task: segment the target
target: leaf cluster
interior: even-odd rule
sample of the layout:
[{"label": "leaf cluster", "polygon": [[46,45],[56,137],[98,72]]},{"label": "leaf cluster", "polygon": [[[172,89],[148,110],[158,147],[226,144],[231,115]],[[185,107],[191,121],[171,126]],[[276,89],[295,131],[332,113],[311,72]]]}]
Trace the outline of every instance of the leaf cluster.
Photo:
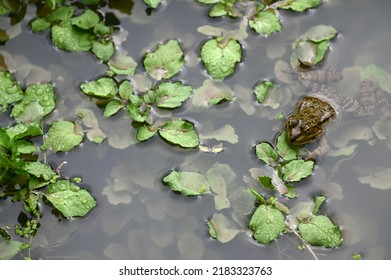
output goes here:
[{"label": "leaf cluster", "polygon": [[[3,104],[12,106],[11,115],[16,122],[8,127],[0,127],[0,199],[12,198],[13,202],[22,204],[25,211],[31,218],[25,223],[15,227],[15,233],[21,237],[28,238],[34,236],[39,226],[38,220],[41,216],[41,205],[45,203],[55,209],[65,217],[84,216],[95,207],[95,200],[88,191],[77,186],[67,179],[60,179],[60,175],[48,164],[38,160],[40,151],[37,145],[36,136],[44,136],[45,142],[40,148],[50,148],[55,151],[68,151],[82,142],[83,132],[75,132],[75,123],[63,121],[53,122],[45,135],[42,128],[44,117],[50,113],[55,107],[54,87],[50,84],[33,84],[23,90],[8,71],[0,71],[0,82],[8,86],[0,94],[0,99],[13,101]],[[7,240],[0,242],[0,255],[12,258],[17,252],[25,247],[22,242]],[[5,239],[12,238],[5,229],[1,229],[1,236]]]},{"label": "leaf cluster", "polygon": [[[56,1],[48,1],[51,8],[50,12],[34,19],[30,23],[30,27],[33,32],[41,32],[50,28],[52,43],[60,49],[73,52],[86,51],[92,51],[98,59],[107,62],[113,55],[115,50],[113,41],[111,35],[113,31],[113,27],[106,24],[102,15],[97,11],[87,8],[83,11],[79,11],[73,6],[62,5],[58,6]],[[93,1],[81,1],[86,5],[95,5],[99,1]]]},{"label": "leaf cluster", "polygon": [[285,1],[287,0],[274,1],[260,0],[256,1],[248,0],[198,0],[198,2],[208,5],[213,5],[209,12],[209,16],[213,18],[217,17],[226,16],[234,18],[245,18],[251,28],[256,32],[267,36],[275,32],[281,31],[281,23],[279,18],[280,16],[279,10],[290,10],[294,12],[302,12],[317,7],[321,4],[321,0],[293,0]]},{"label": "leaf cluster", "polygon": [[149,86],[143,91],[136,91],[131,80],[125,79],[119,81],[119,75],[133,75],[135,67],[134,63],[127,63],[131,70],[109,64],[110,66],[109,76],[104,76],[92,81],[81,83],[80,88],[84,94],[99,99],[104,108],[103,116],[108,118],[113,116],[123,109],[127,111],[130,117],[133,121],[133,125],[137,130],[136,136],[138,141],[145,141],[157,134],[169,143],[185,148],[193,148],[198,146],[199,142],[199,138],[195,130],[193,122],[178,118],[154,120],[154,110],[170,110],[178,108],[189,98],[193,90],[190,86],[186,85],[179,81],[161,80],[170,78],[180,71],[184,63],[184,54],[178,40],[170,40],[164,44],[159,44],[155,51],[149,52],[145,55],[143,63],[146,71],[149,75],[157,81],[154,86]]}]

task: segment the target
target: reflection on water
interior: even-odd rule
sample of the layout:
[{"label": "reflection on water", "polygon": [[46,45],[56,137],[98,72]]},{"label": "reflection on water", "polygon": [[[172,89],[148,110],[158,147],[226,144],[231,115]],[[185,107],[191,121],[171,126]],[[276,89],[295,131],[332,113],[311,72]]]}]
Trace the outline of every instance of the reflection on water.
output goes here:
[{"label": "reflection on water", "polygon": [[[48,119],[75,119],[76,107],[88,108],[94,111],[102,129],[110,139],[99,146],[86,141],[83,147],[66,154],[50,155],[48,161],[53,167],[65,160],[69,163],[61,169],[64,176],[81,176],[85,185],[99,202],[97,207],[86,219],[59,220],[48,212],[44,213],[31,257],[46,259],[278,259],[312,259],[310,252],[296,249],[299,242],[294,235],[284,235],[268,246],[260,246],[243,226],[233,240],[223,244],[209,237],[206,221],[216,212],[212,196],[189,198],[173,194],[160,181],[172,169],[195,171],[205,174],[215,163],[228,164],[237,177],[228,187],[233,192],[237,189],[246,187],[252,182],[250,169],[257,168],[269,172],[254,155],[253,146],[262,140],[272,140],[281,124],[274,118],[280,111],[258,105],[252,97],[252,86],[262,79],[274,79],[274,65],[278,59],[289,61],[291,43],[311,26],[322,24],[331,25],[341,33],[333,40],[327,63],[338,69],[374,64],[391,73],[391,61],[387,47],[391,42],[391,34],[387,28],[390,24],[387,1],[329,1],[318,9],[299,16],[284,11],[283,31],[265,38],[250,31],[249,36],[244,42],[244,59],[235,75],[223,82],[238,94],[235,101],[208,109],[196,108],[188,100],[182,109],[174,111],[173,115],[195,121],[198,130],[204,135],[230,124],[238,138],[238,143],[232,144],[223,140],[224,151],[216,155],[194,151],[185,151],[172,147],[157,137],[145,143],[135,144],[130,120],[121,115],[108,120],[102,117],[102,111],[77,89],[81,82],[93,79],[105,72],[105,66],[98,63],[92,55],[59,51],[52,47],[46,34],[31,34],[24,21],[21,34],[0,47],[3,57],[9,54],[7,63],[21,83],[30,84],[38,79],[55,81],[59,108]],[[309,201],[314,195],[325,194],[329,198],[324,211],[343,228],[345,245],[335,250],[313,249],[320,259],[350,259],[353,254],[362,253],[365,259],[391,259],[391,245],[387,239],[391,230],[388,220],[391,195],[390,190],[380,190],[359,183],[357,169],[384,165],[389,162],[390,152],[380,140],[372,146],[361,140],[353,158],[325,156],[319,160],[313,176],[297,185],[298,197],[293,201],[280,198],[289,208],[299,202]],[[205,17],[208,8],[193,1],[168,1],[168,5],[147,15],[142,1],[135,1],[131,15],[106,8],[120,19],[120,27],[129,33],[120,47],[138,62],[137,73],[142,74],[141,57],[158,43],[173,38],[179,39],[186,53],[186,66],[173,80],[183,80],[195,89],[201,87],[207,75],[198,59],[200,43],[207,38],[196,29],[206,24],[227,29],[237,29],[239,21],[229,19],[209,19]],[[14,219],[12,204],[3,204],[0,208],[1,222],[13,223]],[[246,225],[250,217],[241,215],[239,224]],[[207,146],[217,145],[219,141],[203,140]],[[286,114],[292,109],[288,102],[281,111]],[[219,211],[228,216],[233,215],[230,209]],[[29,18],[33,17],[34,9],[28,9]],[[27,65],[37,65],[28,72]],[[338,137],[338,128],[331,137]]]}]

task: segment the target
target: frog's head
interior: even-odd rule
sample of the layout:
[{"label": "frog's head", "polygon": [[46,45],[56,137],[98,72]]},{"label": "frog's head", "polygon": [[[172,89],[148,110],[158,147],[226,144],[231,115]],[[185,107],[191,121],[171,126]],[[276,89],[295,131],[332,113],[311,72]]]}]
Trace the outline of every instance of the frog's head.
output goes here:
[{"label": "frog's head", "polygon": [[295,115],[291,115],[285,123],[286,136],[289,143],[295,145],[303,145],[313,141],[318,138],[322,135],[324,131],[322,125],[314,124],[313,120],[306,120],[305,118],[301,118]]}]

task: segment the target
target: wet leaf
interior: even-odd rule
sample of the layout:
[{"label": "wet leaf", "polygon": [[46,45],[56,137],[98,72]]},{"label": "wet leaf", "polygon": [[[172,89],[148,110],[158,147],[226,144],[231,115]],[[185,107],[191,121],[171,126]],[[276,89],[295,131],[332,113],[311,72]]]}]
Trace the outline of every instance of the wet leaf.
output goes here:
[{"label": "wet leaf", "polygon": [[155,52],[151,52],[147,53],[143,62],[146,71],[150,76],[156,80],[167,79],[178,73],[182,67],[184,63],[184,54],[177,40],[171,40],[164,44],[159,44]]},{"label": "wet leaf", "polygon": [[69,6],[61,6],[50,13],[48,20],[52,23],[67,21],[71,19],[75,12],[75,7]]},{"label": "wet leaf", "polygon": [[22,242],[11,240],[1,240],[0,238],[0,260],[9,260],[16,256],[20,251],[22,251],[26,244]]},{"label": "wet leaf", "polygon": [[267,176],[259,176],[258,179],[264,187],[269,189],[274,190],[275,188],[273,184],[272,183],[272,178],[271,178]]},{"label": "wet leaf", "polygon": [[52,84],[47,83],[45,84],[35,84],[28,87],[25,92],[22,99],[17,102],[14,106],[11,113],[12,117],[14,117],[17,122],[29,123],[41,120],[45,116],[55,109],[55,101],[54,90]]},{"label": "wet leaf", "polygon": [[240,231],[234,223],[222,214],[218,213],[214,213],[212,217],[207,223],[209,228],[209,234],[215,239],[216,239],[222,243],[226,243],[232,240]]},{"label": "wet leaf", "polygon": [[278,136],[277,141],[277,151],[278,153],[284,161],[289,161],[294,159],[297,157],[299,150],[300,149],[296,146],[289,145],[289,144],[286,140],[286,136],[285,131]]},{"label": "wet leaf", "polygon": [[155,135],[158,131],[158,130],[157,126],[156,128],[152,126],[146,125],[145,125],[138,128],[137,131],[136,137],[138,141],[145,141],[149,139]]},{"label": "wet leaf", "polygon": [[137,66],[137,64],[132,57],[125,55],[118,55],[111,59],[108,64],[111,71],[118,75],[128,75],[132,76],[134,73]]},{"label": "wet leaf", "polygon": [[299,160],[293,160],[284,166],[283,176],[283,180],[287,182],[295,182],[305,178],[312,174],[314,163],[313,161],[305,161],[301,159]]},{"label": "wet leaf", "polygon": [[167,108],[172,109],[181,106],[184,101],[191,95],[192,89],[190,86],[185,86],[183,83],[179,82],[174,83],[170,82],[166,82],[159,84],[155,91],[156,102],[156,106],[160,108]]},{"label": "wet leaf", "polygon": [[303,239],[307,241],[310,245],[315,246],[323,246],[327,248],[335,248],[340,246],[342,242],[342,235],[338,227],[326,216],[319,215],[310,218],[304,222],[300,222],[298,228],[299,232]]},{"label": "wet leaf", "polygon": [[184,148],[192,148],[197,147],[199,143],[199,139],[197,134],[194,128],[194,124],[186,120],[178,119],[166,122],[159,130],[159,135],[164,139],[173,144],[179,145]]},{"label": "wet leaf", "polygon": [[273,166],[277,164],[278,160],[278,155],[275,151],[273,146],[270,144],[266,142],[262,142],[264,143],[257,144],[255,148],[257,157],[263,161],[267,164],[271,166]]},{"label": "wet leaf", "polygon": [[86,9],[81,15],[74,17],[71,19],[71,23],[76,26],[82,29],[87,30],[88,30],[94,27],[99,23],[100,19],[99,15],[95,12],[89,9]]},{"label": "wet leaf", "polygon": [[43,180],[48,181],[52,179],[57,176],[57,175],[50,166],[42,162],[36,161],[38,162],[27,162],[25,165],[24,170],[31,175],[32,175],[38,178],[42,178]]},{"label": "wet leaf", "polygon": [[18,123],[13,126],[6,129],[6,132],[10,139],[14,141],[17,140],[25,138],[29,138],[37,136],[44,134],[43,133],[40,122],[35,122],[33,123],[26,124],[22,123]]},{"label": "wet leaf", "polygon": [[384,169],[373,173],[369,175],[360,177],[358,178],[361,184],[368,184],[373,188],[380,189],[384,190],[391,189],[391,168],[384,168]]},{"label": "wet leaf", "polygon": [[252,232],[255,239],[260,243],[266,245],[273,241],[274,239],[278,238],[280,234],[284,231],[285,227],[284,217],[281,212],[277,208],[272,205],[267,205],[261,204],[256,210],[251,218],[249,223],[249,227]]},{"label": "wet leaf", "polygon": [[103,77],[94,81],[86,82],[81,84],[80,87],[83,93],[89,96],[91,96],[97,98],[110,99],[114,97],[118,92],[118,88],[116,82],[113,78],[109,77]]},{"label": "wet leaf", "polygon": [[236,144],[238,141],[238,136],[235,132],[235,130],[231,125],[227,125],[227,124],[223,127],[212,132],[208,134],[204,135],[201,136],[202,139],[215,139],[218,141],[226,141],[232,144]]},{"label": "wet leaf", "polygon": [[96,206],[96,201],[90,194],[87,190],[81,188],[72,183],[68,180],[61,180],[51,185],[46,189],[45,198],[58,210],[67,218],[74,217],[83,217]]},{"label": "wet leaf", "polygon": [[144,0],[144,3],[150,7],[153,8],[157,8],[157,7],[161,2],[161,0]]},{"label": "wet leaf", "polygon": [[92,51],[96,56],[98,58],[105,62],[109,61],[113,55],[115,51],[115,47],[113,42],[110,40],[104,42],[98,41],[96,41],[96,40],[92,42]]},{"label": "wet leaf", "polygon": [[221,82],[217,81],[212,81],[208,79],[204,81],[202,86],[194,90],[192,99],[192,103],[194,106],[208,108],[215,105],[225,101],[230,101],[235,100],[235,93],[226,85]]},{"label": "wet leaf", "polygon": [[257,13],[252,17],[250,18],[249,22],[249,26],[257,32],[257,33],[261,33],[267,36],[275,32],[277,32],[281,31],[281,25],[279,19],[272,8],[267,10],[262,10]]},{"label": "wet leaf", "polygon": [[266,96],[269,92],[269,90],[274,84],[273,82],[269,81],[263,81],[254,87],[254,93],[256,96],[258,102],[262,104],[266,97]]},{"label": "wet leaf", "polygon": [[82,29],[78,29],[72,25],[69,21],[64,21],[59,24],[53,25],[51,29],[51,38],[54,45],[63,50],[76,52],[79,51],[87,51],[91,49],[92,43],[91,37],[89,32]]},{"label": "wet leaf", "polygon": [[290,0],[286,1],[280,1],[277,3],[277,7],[283,9],[289,9],[293,11],[301,12],[311,8],[315,8],[321,4],[321,0]]},{"label": "wet leaf", "polygon": [[58,121],[52,123],[46,135],[44,143],[41,147],[42,150],[46,150],[48,148],[52,149],[55,152],[67,152],[71,150],[82,142],[84,134],[80,126],[72,122],[68,121]]},{"label": "wet leaf", "polygon": [[103,115],[106,119],[107,118],[114,115],[121,109],[125,107],[125,105],[119,100],[113,99],[115,100],[111,100],[105,107]]},{"label": "wet leaf", "polygon": [[219,38],[209,40],[204,43],[201,48],[201,59],[205,66],[207,72],[215,79],[222,80],[228,76],[232,75],[235,70],[236,64],[241,61],[242,53],[242,48],[240,44],[237,40],[229,39],[221,37],[217,37]]},{"label": "wet leaf", "polygon": [[51,26],[51,24],[46,17],[41,17],[43,18],[37,18],[33,20],[30,24],[30,28],[32,32],[41,32],[47,29]]},{"label": "wet leaf", "polygon": [[86,134],[88,140],[89,140],[97,144],[101,144],[107,137],[106,136],[101,129],[97,128],[93,128],[93,129],[88,130]]},{"label": "wet leaf", "polygon": [[312,27],[302,35],[301,35],[299,39],[305,39],[311,41],[315,43],[320,43],[326,40],[330,40],[336,36],[337,34],[337,30],[331,26],[327,25],[318,25]]},{"label": "wet leaf", "polygon": [[175,171],[171,171],[169,175],[165,176],[163,179],[163,183],[165,184],[172,190],[186,196],[196,196],[205,194],[210,193],[210,188],[206,179],[203,175],[195,172],[182,171],[180,172]]}]

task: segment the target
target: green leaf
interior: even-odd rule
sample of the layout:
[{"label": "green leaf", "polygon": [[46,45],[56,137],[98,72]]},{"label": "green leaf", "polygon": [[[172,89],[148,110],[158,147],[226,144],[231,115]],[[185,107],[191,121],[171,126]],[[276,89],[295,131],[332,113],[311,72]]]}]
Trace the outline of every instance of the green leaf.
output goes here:
[{"label": "green leaf", "polygon": [[194,124],[186,120],[177,119],[170,121],[166,122],[159,130],[159,135],[164,139],[171,143],[178,145],[184,148],[193,148],[198,146],[199,142],[199,138],[194,128]]},{"label": "green leaf", "polygon": [[98,5],[100,1],[101,0],[82,0],[81,2],[86,5]]},{"label": "green leaf", "polygon": [[114,97],[117,94],[118,90],[117,84],[115,80],[113,78],[109,77],[103,77],[94,81],[86,82],[81,84],[80,87],[84,94],[97,98],[110,99]]},{"label": "green leaf", "polygon": [[47,115],[55,109],[55,95],[53,87],[49,82],[45,84],[36,84],[32,85],[27,88],[23,97],[20,101],[15,104],[12,110],[11,114],[14,119],[18,122],[29,123],[40,121],[43,117]]},{"label": "green leaf", "polygon": [[226,85],[220,81],[212,81],[208,79],[204,80],[203,84],[200,88],[195,89],[192,97],[192,105],[199,107],[208,108],[217,104],[221,103],[225,101],[231,101],[235,100],[235,93]]},{"label": "green leaf", "polygon": [[249,26],[253,29],[258,33],[261,33],[267,36],[275,32],[277,32],[281,31],[281,26],[280,22],[273,9],[268,9],[270,10],[264,10],[260,11],[253,16],[249,21]]},{"label": "green leaf", "polygon": [[315,202],[315,207],[313,213],[314,214],[316,214],[319,210],[322,204],[326,201],[326,197],[322,196],[317,196],[313,198],[314,204]]},{"label": "green leaf", "polygon": [[278,161],[278,155],[275,151],[272,145],[266,142],[262,142],[264,143],[257,144],[255,148],[257,148],[255,150],[257,157],[263,161],[267,164],[271,166],[274,166]]},{"label": "green leaf", "polygon": [[316,56],[314,61],[313,64],[316,64],[323,60],[325,57],[325,55],[329,48],[329,44],[327,40],[320,42],[316,44]]},{"label": "green leaf", "polygon": [[226,243],[232,240],[240,231],[240,229],[230,220],[222,214],[220,213],[215,213],[212,217],[207,223],[209,228],[209,232],[211,236],[215,239],[216,239],[222,243]]},{"label": "green leaf", "polygon": [[112,28],[106,25],[105,24],[103,21],[100,21],[99,23],[94,26],[93,32],[96,36],[97,35],[103,36],[108,35],[112,32]]},{"label": "green leaf", "polygon": [[337,35],[337,31],[334,27],[327,25],[317,25],[312,27],[302,35],[299,38],[299,40],[307,40],[311,41],[315,43],[320,43],[325,40],[328,41],[335,37]]},{"label": "green leaf", "polygon": [[51,12],[49,16],[48,17],[49,22],[54,23],[62,22],[63,21],[67,21],[71,19],[75,12],[75,8],[71,6],[62,6]]},{"label": "green leaf", "polygon": [[203,175],[196,172],[191,172],[183,171],[179,172],[175,171],[171,171],[169,175],[165,176],[163,179],[163,183],[167,185],[172,191],[178,192],[183,195],[188,196],[196,196],[205,194],[210,193],[209,187],[208,183],[206,179]]},{"label": "green leaf", "polygon": [[287,182],[292,182],[299,181],[302,179],[307,177],[312,174],[314,163],[313,161],[305,161],[301,159],[299,160],[293,160],[284,166],[283,175],[283,180]]},{"label": "green leaf", "polygon": [[142,104],[139,106],[136,105],[132,103],[130,103],[127,107],[127,109],[131,118],[135,121],[138,122],[145,122],[149,116],[151,108],[150,106],[146,106],[143,104]]},{"label": "green leaf", "polygon": [[32,32],[41,32],[47,29],[51,26],[51,24],[46,17],[40,17],[42,18],[37,18],[33,20],[30,24],[30,28]]},{"label": "green leaf", "polygon": [[144,3],[150,7],[155,9],[161,2],[161,0],[144,0]]},{"label": "green leaf", "polygon": [[219,4],[214,5],[209,12],[209,16],[212,17],[218,17],[227,15],[227,13],[226,6],[221,3],[217,3]]},{"label": "green leaf", "polygon": [[240,44],[237,40],[230,39],[226,39],[222,37],[217,37],[219,38],[209,40],[204,43],[201,48],[201,59],[205,66],[207,72],[215,79],[221,80],[234,73],[236,64],[241,61],[242,53],[242,48]]},{"label": "green leaf", "polygon": [[87,51],[91,49],[92,41],[90,34],[88,31],[74,27],[68,20],[67,22],[63,22],[59,24],[52,26],[51,31],[51,38],[54,45],[63,50],[75,52],[80,51]]},{"label": "green leaf", "polygon": [[254,93],[256,96],[258,102],[261,103],[263,102],[266,97],[267,93],[268,94],[271,87],[274,86],[274,83],[270,81],[264,81],[254,87]]},{"label": "green leaf", "polygon": [[80,15],[71,19],[71,23],[76,26],[82,29],[87,30],[92,28],[98,24],[100,20],[99,15],[95,12],[89,9],[86,9],[83,14]]},{"label": "green leaf", "polygon": [[220,2],[222,0],[196,0],[200,3],[205,4],[215,4]]},{"label": "green leaf", "polygon": [[41,126],[39,122],[34,122],[32,123],[26,124],[22,123],[18,123],[13,126],[6,129],[6,131],[11,140],[13,140],[13,141],[25,138],[29,138],[37,136],[44,134],[43,133]]},{"label": "green leaf", "polygon": [[160,108],[167,108],[172,109],[181,106],[184,101],[191,95],[192,89],[190,86],[186,86],[179,82],[174,83],[170,82],[166,82],[159,84],[155,91],[156,101],[156,106]]},{"label": "green leaf", "polygon": [[103,114],[105,118],[107,118],[115,114],[121,109],[125,107],[125,105],[119,100],[113,99],[115,100],[111,100],[105,107],[104,112]]},{"label": "green leaf", "polygon": [[68,218],[73,217],[83,217],[96,206],[96,200],[92,197],[88,191],[77,186],[68,180],[60,180],[53,184],[49,185],[45,193],[45,197],[57,210],[61,212],[63,216]]},{"label": "green leaf", "polygon": [[97,144],[101,144],[106,138],[106,136],[101,129],[97,128],[93,128],[93,129],[88,130],[86,135],[88,140],[89,140]]},{"label": "green leaf", "polygon": [[1,240],[0,243],[0,260],[9,260],[16,256],[17,254],[25,248],[25,243],[17,241],[11,240]]},{"label": "green leaf", "polygon": [[113,55],[115,51],[114,43],[110,40],[109,40],[105,42],[96,41],[96,40],[92,42],[92,51],[96,56],[98,58],[105,62],[109,61]]},{"label": "green leaf", "polygon": [[23,98],[23,93],[19,85],[15,79],[13,77],[10,72],[6,71],[0,71],[0,104],[3,108],[4,111],[9,103],[10,104],[11,104],[18,101]]},{"label": "green leaf", "polygon": [[278,153],[284,161],[289,161],[294,159],[297,157],[299,150],[300,149],[296,146],[290,145],[286,140],[286,135],[284,130],[278,137],[277,140],[277,151]]},{"label": "green leaf", "polygon": [[37,161],[35,162],[26,162],[24,169],[26,172],[38,178],[42,178],[43,180],[48,181],[52,179],[57,176],[57,175],[49,165],[42,162]]},{"label": "green leaf", "polygon": [[118,75],[127,75],[132,76],[134,73],[137,66],[137,64],[132,57],[123,55],[121,56],[116,56],[110,60],[108,64],[111,71]]},{"label": "green leaf", "polygon": [[154,128],[153,126],[149,126],[145,125],[143,126],[138,128],[137,130],[136,137],[138,141],[145,141],[149,139],[155,135],[158,131],[158,128]]},{"label": "green leaf", "polygon": [[260,194],[254,189],[253,188],[249,188],[250,193],[261,203],[266,205],[267,203],[264,197]]},{"label": "green leaf", "polygon": [[119,88],[119,96],[124,100],[129,100],[134,96],[134,92],[133,87],[130,81],[128,80],[123,80],[120,85]]},{"label": "green leaf", "polygon": [[311,8],[315,8],[321,4],[321,0],[290,0],[286,1],[280,1],[277,3],[277,7],[283,9],[289,9],[294,11],[301,12]]},{"label": "green leaf", "polygon": [[256,210],[251,219],[249,223],[249,227],[253,234],[255,239],[260,243],[266,245],[273,241],[274,239],[278,238],[280,234],[284,231],[285,227],[285,223],[283,214],[275,207],[272,205],[267,205],[261,204]]},{"label": "green leaf", "polygon": [[319,215],[310,218],[304,222],[299,222],[298,230],[303,239],[313,246],[323,246],[327,248],[335,248],[340,246],[342,242],[342,235],[338,227],[334,224],[327,216]]},{"label": "green leaf", "polygon": [[264,187],[269,189],[274,190],[275,188],[273,184],[272,183],[272,178],[271,178],[267,176],[259,176],[258,179]]},{"label": "green leaf", "polygon": [[177,40],[171,40],[166,43],[158,45],[156,51],[147,53],[143,62],[146,71],[150,76],[156,80],[167,79],[171,77],[179,72],[184,63],[184,54]]},{"label": "green leaf", "polygon": [[68,121],[58,121],[52,123],[47,133],[44,143],[41,147],[42,150],[46,150],[47,148],[51,148],[55,152],[67,152],[80,144],[83,140],[84,134],[80,126],[72,122]]}]

